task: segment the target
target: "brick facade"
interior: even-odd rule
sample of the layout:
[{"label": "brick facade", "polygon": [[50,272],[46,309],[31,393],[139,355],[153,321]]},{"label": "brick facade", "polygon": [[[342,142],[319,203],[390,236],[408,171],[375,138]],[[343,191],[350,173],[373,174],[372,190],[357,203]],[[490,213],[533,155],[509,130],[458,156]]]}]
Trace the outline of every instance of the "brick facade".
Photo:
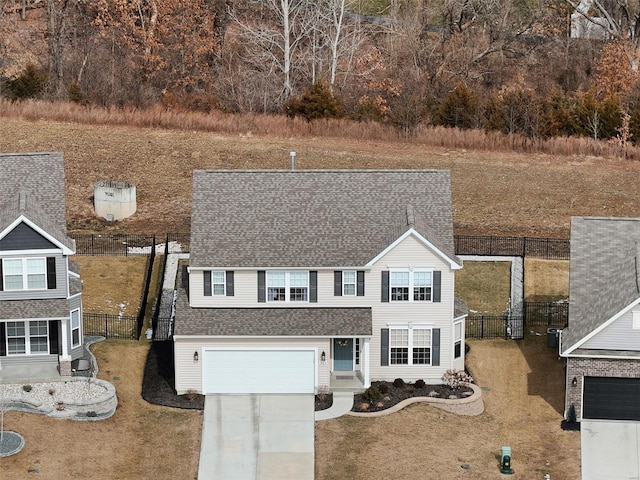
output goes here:
[{"label": "brick facade", "polygon": [[[567,367],[565,405],[565,411],[564,415],[567,419],[569,409],[572,404],[575,406],[576,416],[579,421],[581,418],[581,412],[583,385],[583,377],[587,376],[600,377],[640,378],[640,359],[636,360],[614,359],[580,358],[570,358],[567,358]],[[577,380],[577,385],[573,387],[572,383],[574,376]]]}]

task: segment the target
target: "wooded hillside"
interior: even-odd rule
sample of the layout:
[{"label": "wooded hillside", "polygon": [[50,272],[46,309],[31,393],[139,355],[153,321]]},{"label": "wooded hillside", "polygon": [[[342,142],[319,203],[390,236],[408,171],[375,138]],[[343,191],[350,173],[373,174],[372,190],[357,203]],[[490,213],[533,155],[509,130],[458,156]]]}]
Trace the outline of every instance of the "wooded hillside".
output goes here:
[{"label": "wooded hillside", "polygon": [[626,0],[610,5],[610,30],[592,38],[570,38],[570,16],[576,7],[570,0],[340,0],[128,0],[0,0],[0,94],[12,99],[37,97],[52,100],[69,100],[83,104],[144,108],[159,104],[173,110],[284,113],[309,119],[345,116],[352,119],[380,121],[394,126],[405,135],[412,135],[418,125],[432,124],[467,129],[478,128],[539,138],[574,135],[613,140],[622,146],[640,138],[640,105],[636,55],[638,0]]}]

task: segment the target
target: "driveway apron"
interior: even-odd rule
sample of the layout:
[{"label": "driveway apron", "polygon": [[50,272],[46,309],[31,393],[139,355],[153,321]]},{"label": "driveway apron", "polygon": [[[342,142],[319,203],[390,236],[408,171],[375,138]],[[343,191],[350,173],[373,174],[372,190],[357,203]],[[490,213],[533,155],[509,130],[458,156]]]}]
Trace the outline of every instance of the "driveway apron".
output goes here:
[{"label": "driveway apron", "polygon": [[314,479],[314,396],[310,394],[218,394],[206,396],[204,414],[198,480],[301,480]]},{"label": "driveway apron", "polygon": [[640,422],[605,420],[581,420],[581,447],[582,469],[582,480],[640,480]]}]

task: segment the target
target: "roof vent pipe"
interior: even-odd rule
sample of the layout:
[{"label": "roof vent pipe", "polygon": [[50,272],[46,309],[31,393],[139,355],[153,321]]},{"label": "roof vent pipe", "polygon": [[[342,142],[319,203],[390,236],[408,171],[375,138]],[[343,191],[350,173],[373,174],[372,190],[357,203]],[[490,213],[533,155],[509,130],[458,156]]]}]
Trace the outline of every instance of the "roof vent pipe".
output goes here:
[{"label": "roof vent pipe", "polygon": [[295,169],[295,161],[296,153],[295,151],[291,151],[290,154],[290,167],[291,171],[294,171]]}]

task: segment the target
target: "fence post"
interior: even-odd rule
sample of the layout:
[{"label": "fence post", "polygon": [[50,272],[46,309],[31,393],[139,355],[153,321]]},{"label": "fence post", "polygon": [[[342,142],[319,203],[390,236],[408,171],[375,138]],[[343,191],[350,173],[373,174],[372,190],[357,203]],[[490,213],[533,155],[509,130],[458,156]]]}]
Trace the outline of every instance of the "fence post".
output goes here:
[{"label": "fence post", "polygon": [[479,338],[484,338],[484,315],[482,315],[481,318],[481,337]]}]

